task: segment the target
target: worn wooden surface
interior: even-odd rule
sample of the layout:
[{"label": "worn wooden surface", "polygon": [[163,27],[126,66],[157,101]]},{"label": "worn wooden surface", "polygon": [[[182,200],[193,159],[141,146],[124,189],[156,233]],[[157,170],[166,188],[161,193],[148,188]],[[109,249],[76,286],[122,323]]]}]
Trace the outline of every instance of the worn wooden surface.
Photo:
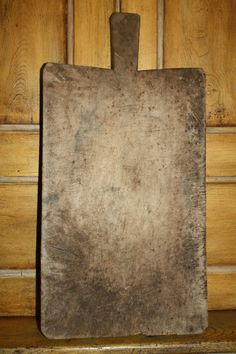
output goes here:
[{"label": "worn wooden surface", "polygon": [[[52,64],[45,66],[43,80],[43,162],[42,241],[41,316],[43,333],[52,338],[115,336],[143,333],[150,335],[177,333],[200,333],[207,324],[206,272],[205,265],[205,153],[204,76],[200,70],[137,71],[137,61],[139,18],[136,14],[114,14],[111,19],[112,57],[112,70]],[[178,268],[178,275],[172,270]]]},{"label": "worn wooden surface", "polygon": [[165,0],[165,7],[164,49],[164,67],[168,68],[179,67],[199,67],[204,69],[207,75],[206,85],[207,89],[207,125],[212,126],[236,125],[236,63],[235,59],[236,47],[236,23],[234,15],[236,11],[236,4],[235,0],[193,0],[189,1],[183,0]]},{"label": "worn wooden surface", "polygon": [[[38,161],[39,139],[39,133],[35,132],[20,131],[16,132],[0,131],[0,153],[1,157],[0,174],[2,176],[38,176]],[[206,163],[207,176],[211,177],[214,176],[236,176],[236,164],[235,160],[236,150],[236,134],[232,133],[224,133],[222,134],[207,134],[206,149],[206,156],[207,160]]]},{"label": "worn wooden surface", "polygon": [[74,4],[75,8],[74,17],[75,22],[74,33],[74,64],[87,66],[91,66],[105,68],[110,68],[110,47],[109,24],[109,17],[115,10],[115,0],[101,0],[97,1],[91,0],[83,1],[79,0],[75,0]]},{"label": "worn wooden surface", "polygon": [[150,337],[138,336],[126,338],[118,338],[71,340],[49,340],[42,335],[38,330],[35,318],[0,318],[0,349],[2,354],[11,354],[15,353],[28,354],[48,353],[53,354],[67,353],[71,354],[80,353],[114,353],[121,354],[174,353],[234,353],[236,350],[236,315],[235,311],[215,311],[209,313],[209,327],[202,335],[176,336],[164,336]]},{"label": "worn wooden surface", "polygon": [[[101,0],[98,2],[91,0],[87,1],[75,0],[75,12],[74,49],[74,64],[80,65],[110,68],[110,46],[109,23],[108,19],[115,10],[115,0]],[[138,66],[139,69],[156,69],[157,67],[157,0],[148,0],[148,7],[146,0],[121,0],[121,12],[137,13],[141,16],[140,39]]]},{"label": "worn wooden surface", "polygon": [[[1,97],[0,109],[1,121],[24,123],[32,122],[31,117],[35,117],[34,123],[38,121],[37,111],[34,96],[38,92],[39,82],[34,73],[38,70],[34,63],[39,60],[38,52],[44,50],[45,60],[62,61],[55,57],[65,59],[64,35],[65,27],[65,15],[54,1],[40,1],[40,9],[37,0],[15,1],[14,7],[12,1],[1,1],[7,11],[0,14],[1,19],[5,12],[9,18],[0,29],[0,39],[4,31],[5,38],[11,37],[5,49],[0,54],[1,69],[9,64],[8,57],[12,58],[8,80],[0,83],[11,100],[16,94],[20,94],[11,106],[7,107],[2,104],[5,93]],[[21,268],[34,266],[35,258],[35,230],[33,226],[35,218],[30,210],[35,210],[36,191],[31,193],[25,184],[21,186],[13,187],[12,191],[2,193],[3,198],[1,214],[4,219],[4,230],[1,234],[1,244],[5,245],[5,252],[0,253],[1,267],[6,268],[11,267]],[[219,73],[220,79],[229,83],[219,86],[219,79],[212,80],[208,92],[209,97],[215,94],[225,101],[226,116],[220,107],[216,117],[211,115],[210,124],[224,125],[235,124],[231,108],[236,103],[232,99],[232,91],[235,75],[233,75],[235,68],[231,58],[229,65],[221,64],[221,56],[229,55],[234,58],[235,45],[233,27],[235,27],[233,8],[235,4],[233,0],[221,2],[212,0],[199,2],[202,7],[203,14],[208,5],[208,22],[206,31],[219,31],[213,40],[209,37],[207,44],[212,54],[207,60],[212,61],[212,67],[215,60],[219,62],[214,69],[219,72],[218,66],[222,65],[221,69],[228,68],[226,72]],[[213,264],[236,264],[235,255],[235,221],[234,214],[236,202],[234,198],[234,185],[230,183],[229,188],[222,190],[220,185],[216,186],[210,185],[212,189],[208,193],[208,213],[207,226],[209,230],[208,237],[208,263]],[[93,40],[99,36],[108,38],[108,27],[104,22],[109,18],[109,11],[104,10],[102,0],[92,1],[90,6],[84,7],[85,0],[75,0],[78,4],[75,16],[75,44],[79,58],[83,56],[83,65],[91,65],[90,58],[94,56],[92,47],[96,46],[96,53],[99,57],[99,67],[109,65],[109,46],[109,40],[105,39],[105,47],[102,40]],[[11,145],[10,149],[2,132],[0,138],[1,176],[19,175],[18,169],[25,176],[36,176],[38,172],[38,134],[28,137],[29,132],[19,133],[7,135],[7,139]],[[122,0],[122,7],[130,11],[131,7],[141,14],[141,34],[146,33],[143,37],[143,49],[139,53],[139,59],[143,64],[143,68],[149,68],[155,60],[154,44],[155,38],[154,30],[156,14],[156,1],[136,0]],[[208,140],[207,149],[207,166],[212,166],[208,172],[209,176],[227,175],[236,176],[235,162],[236,147],[233,143],[234,137],[227,134],[225,138],[218,139],[217,135]],[[173,11],[167,11],[165,18],[169,23],[173,22],[174,29],[171,35],[175,36],[180,27],[184,25],[184,30],[189,41],[181,40],[175,53],[171,54],[171,46],[168,47],[173,63],[178,59],[173,57],[177,53],[186,52],[186,61],[191,40],[188,29],[184,23],[190,19],[194,19],[189,25],[195,28],[199,27],[199,38],[192,38],[200,45],[205,39],[201,37],[201,12],[197,17],[193,2],[180,2],[184,7],[188,7],[186,15],[180,17],[176,9],[180,3],[171,1],[168,5],[173,7]],[[220,294],[218,304],[214,302],[214,306],[230,308],[229,297],[222,293],[222,284],[218,281],[210,284],[215,284],[215,295]],[[17,302],[21,309],[20,313],[24,314],[24,301],[15,293],[15,297],[4,295],[10,300]],[[5,217],[12,214],[14,209],[17,221],[22,217],[26,222],[15,223],[13,218]],[[15,40],[22,43],[12,57],[14,50],[13,45]],[[231,287],[228,280],[225,292],[230,291]],[[28,194],[27,203],[20,201],[20,194],[25,200]],[[6,71],[1,70],[2,78],[6,79]],[[209,307],[212,308],[212,302],[215,297],[210,297]],[[36,37],[45,39],[42,50],[42,40],[35,40]],[[195,62],[197,54],[193,50],[192,57]],[[217,141],[217,154],[214,154],[214,146]],[[85,21],[84,25],[77,21],[78,15],[80,20]],[[108,0],[106,6],[110,7],[112,0]],[[11,304],[10,314],[15,314]],[[164,49],[168,46],[168,42],[164,42]],[[58,52],[53,52],[57,44]],[[24,7],[26,11],[17,11]],[[224,47],[220,47],[220,43],[224,43]],[[20,206],[13,205],[16,201]],[[98,15],[103,18],[98,21]],[[29,219],[27,213],[32,214]],[[0,252],[4,249],[0,245]],[[180,18],[179,24],[175,22]],[[18,27],[13,26],[18,23]]]},{"label": "worn wooden surface", "polygon": [[[35,294],[36,284],[34,270],[23,270],[23,274],[19,274],[20,270],[15,270],[14,273],[9,275],[9,270],[2,270],[0,273],[0,292],[1,296],[0,301],[0,316],[23,316],[27,315],[34,316],[36,312],[36,308],[35,304],[36,298],[36,292]],[[208,274],[208,310],[230,310],[236,308],[236,290],[235,286],[236,282],[236,274],[234,266],[224,267],[216,267],[209,267]],[[37,301],[39,301],[39,293],[37,296]],[[37,312],[40,310],[37,307]]]},{"label": "worn wooden surface", "polygon": [[46,62],[57,62],[64,63],[66,59],[66,45],[65,41],[66,37],[66,0],[42,0],[38,1],[34,0],[21,1],[7,0],[1,0],[0,5],[0,41],[1,45],[0,58],[0,68],[1,72],[0,87],[0,123],[37,123],[39,120],[39,86],[40,68]]},{"label": "worn wooden surface", "polygon": [[[0,235],[1,239],[0,256],[0,268],[35,268],[36,246],[36,240],[37,194],[38,186],[35,184],[24,184],[20,183],[16,184],[0,184],[0,220],[1,226]],[[231,265],[236,264],[236,249],[235,245],[236,225],[236,213],[235,209],[236,201],[236,184],[232,183],[214,183],[207,185],[207,260],[209,265]]]}]

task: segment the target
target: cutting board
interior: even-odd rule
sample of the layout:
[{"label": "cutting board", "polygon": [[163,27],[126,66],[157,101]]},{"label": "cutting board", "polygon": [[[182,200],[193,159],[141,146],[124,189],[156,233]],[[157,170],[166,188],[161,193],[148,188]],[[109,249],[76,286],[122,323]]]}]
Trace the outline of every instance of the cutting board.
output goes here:
[{"label": "cutting board", "polygon": [[41,298],[41,329],[46,336],[52,338],[65,338],[114,336],[172,334],[189,334],[201,332],[207,325],[206,263],[205,254],[205,160],[204,73],[199,69],[177,69],[137,71],[139,26],[139,17],[134,14],[119,13],[111,16],[112,70],[71,65],[47,64],[43,71],[43,126],[42,130],[43,150],[42,199]]}]

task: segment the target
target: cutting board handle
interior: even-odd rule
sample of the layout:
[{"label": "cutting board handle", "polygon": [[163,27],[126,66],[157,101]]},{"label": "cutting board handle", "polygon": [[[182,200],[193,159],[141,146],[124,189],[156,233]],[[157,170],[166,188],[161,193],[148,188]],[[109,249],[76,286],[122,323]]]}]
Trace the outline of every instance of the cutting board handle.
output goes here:
[{"label": "cutting board handle", "polygon": [[111,46],[111,65],[113,70],[121,73],[125,72],[126,74],[131,73],[137,70],[138,64],[138,54],[139,38],[140,16],[136,14],[128,13],[113,13],[110,18]]}]

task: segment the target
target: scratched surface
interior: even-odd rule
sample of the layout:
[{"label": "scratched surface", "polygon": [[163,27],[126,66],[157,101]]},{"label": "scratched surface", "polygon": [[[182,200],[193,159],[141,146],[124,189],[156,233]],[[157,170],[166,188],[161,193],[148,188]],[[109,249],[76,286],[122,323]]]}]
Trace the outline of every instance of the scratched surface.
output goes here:
[{"label": "scratched surface", "polygon": [[112,70],[56,64],[46,64],[43,74],[43,168],[41,278],[41,327],[44,334],[51,338],[95,337],[104,336],[125,336],[141,333],[149,335],[199,333],[207,326],[207,306],[205,252],[205,154],[204,75],[200,69],[180,69],[137,71],[139,16],[131,14],[116,14],[111,17]]}]

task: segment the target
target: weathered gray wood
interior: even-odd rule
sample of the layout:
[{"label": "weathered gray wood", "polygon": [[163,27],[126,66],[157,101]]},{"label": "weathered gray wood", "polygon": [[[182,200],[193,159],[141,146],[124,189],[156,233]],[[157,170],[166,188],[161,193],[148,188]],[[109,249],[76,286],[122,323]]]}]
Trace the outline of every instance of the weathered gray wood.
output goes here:
[{"label": "weathered gray wood", "polygon": [[205,154],[204,75],[200,69],[181,69],[137,71],[137,60],[139,20],[137,14],[114,14],[111,19],[112,55],[112,70],[56,64],[46,64],[43,75],[43,177],[42,232],[41,324],[43,333],[52,338],[123,336],[141,333],[149,335],[199,333],[207,326],[207,307],[205,253]]}]

